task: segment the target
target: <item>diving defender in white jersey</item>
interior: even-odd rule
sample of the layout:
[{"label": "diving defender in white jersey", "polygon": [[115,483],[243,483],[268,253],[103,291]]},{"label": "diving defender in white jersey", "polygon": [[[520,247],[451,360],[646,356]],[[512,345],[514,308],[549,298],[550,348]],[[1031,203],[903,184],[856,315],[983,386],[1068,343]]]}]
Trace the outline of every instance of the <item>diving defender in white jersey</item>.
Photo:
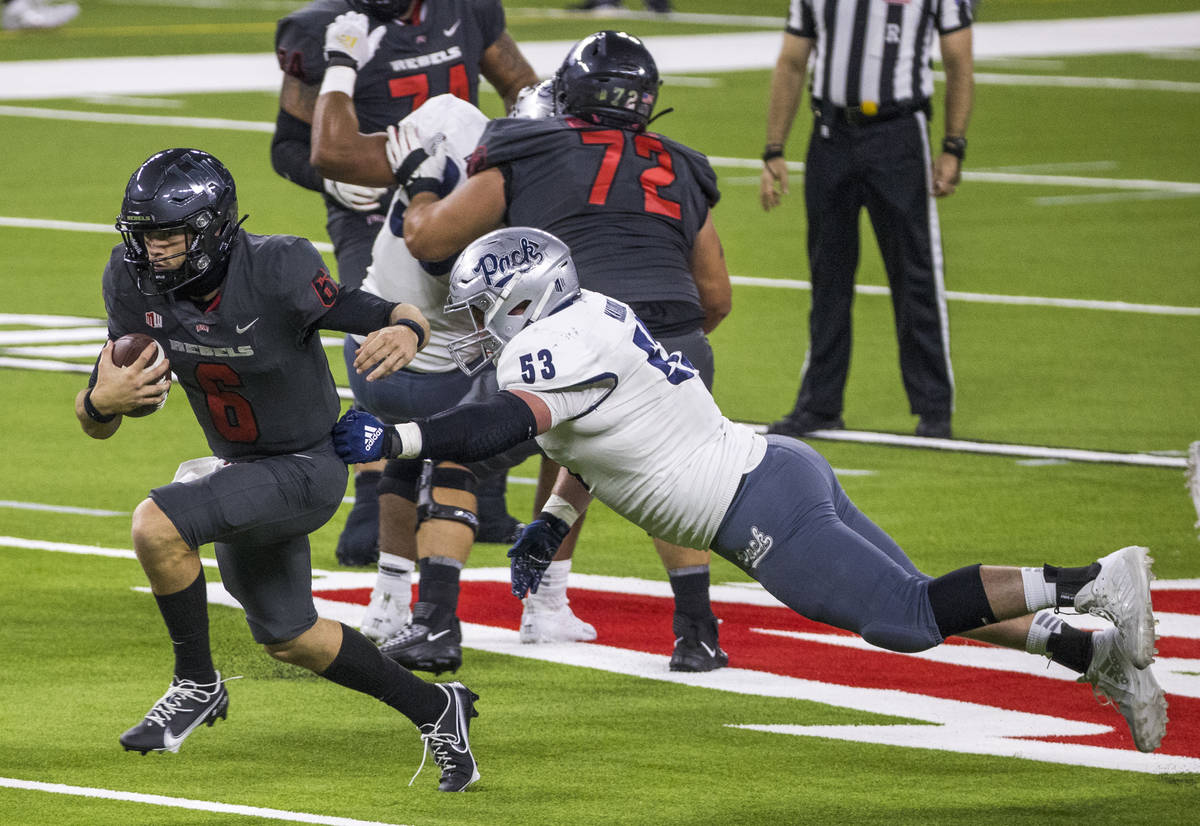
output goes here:
[{"label": "diving defender in white jersey", "polygon": [[[661,348],[626,304],[579,287],[570,252],[558,238],[536,229],[514,227],[494,231],[470,244],[453,267],[447,311],[470,313],[476,331],[449,346],[460,366],[469,374],[496,360],[500,391],[485,402],[457,407],[429,418],[387,428],[367,414],[351,410],[334,429],[335,448],[347,463],[369,461],[383,456],[432,457],[468,461],[488,456],[535,435],[546,454],[563,465],[554,493],[511,550],[513,593],[520,597],[536,585],[571,523],[593,495],[655,537],[695,548],[710,548],[737,565],[788,607],[811,619],[855,632],[875,646],[910,653],[934,647],[953,635],[964,635],[1049,657],[1083,675],[1082,680],[1118,705],[1139,751],[1154,751],[1166,732],[1166,700],[1149,667],[1155,653],[1149,558],[1144,547],[1126,547],[1083,567],[1026,568],[971,565],[934,578],[919,571],[891,538],[859,511],[844,493],[826,459],[800,440],[778,435],[763,437],[723,416],[687,359]],[[1097,632],[1082,631],[1064,622],[1053,610],[1065,607],[1106,617],[1113,625]]]}]

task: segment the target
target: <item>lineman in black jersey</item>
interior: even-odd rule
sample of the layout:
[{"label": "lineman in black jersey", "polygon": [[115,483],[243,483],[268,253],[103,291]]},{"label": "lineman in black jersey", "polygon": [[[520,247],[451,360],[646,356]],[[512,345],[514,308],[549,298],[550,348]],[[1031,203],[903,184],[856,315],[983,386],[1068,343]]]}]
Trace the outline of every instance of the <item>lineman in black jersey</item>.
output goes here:
[{"label": "lineman in black jersey", "polygon": [[[87,388],[78,393],[74,410],[85,434],[101,440],[114,435],[127,413],[164,399],[173,369],[215,456],[183,463],[173,482],[154,489],[134,512],[131,538],[175,648],[172,685],[141,721],[120,736],[126,751],[175,751],[197,726],[226,716],[230,697],[210,652],[205,579],[198,548],[213,542],[224,586],[243,606],[251,633],[271,656],[309,669],[341,685],[375,696],[409,717],[428,740],[464,735],[475,696],[461,684],[429,685],[390,660],[356,630],[317,616],[312,597],[309,535],[337,510],[346,486],[346,470],[333,448],[330,433],[341,406],[317,330],[330,329],[367,335],[354,368],[379,380],[408,363],[429,336],[428,323],[413,306],[386,301],[355,289],[339,289],[312,243],[298,237],[252,235],[241,229],[234,179],[216,157],[196,149],[168,149],[151,156],[131,176],[116,225],[125,240],[114,248],[102,278],[110,340],[135,331],[151,336],[168,356],[152,368],[150,347],[127,369],[113,364],[111,340],[102,350]],[[435,746],[444,789],[459,791],[479,776],[469,752],[449,755]]]},{"label": "lineman in black jersey", "polygon": [[[422,182],[441,176],[419,168],[406,186],[412,200],[405,217],[404,239],[418,259],[439,260],[502,224],[535,226],[559,237],[570,247],[583,286],[629,303],[653,335],[670,351],[682,352],[711,387],[714,359],[706,336],[731,309],[731,285],[711,212],[719,197],[715,174],[703,155],[647,128],[660,83],[655,62],[640,40],[623,32],[601,31],[575,44],[555,76],[554,90],[559,116],[541,121],[501,119],[490,123],[473,158],[468,182],[440,201]],[[717,645],[717,626],[708,599],[709,553],[655,541],[676,593],[675,650],[671,665],[675,670],[712,670],[728,662]],[[547,496],[557,468],[544,465],[538,501]],[[571,555],[573,539],[560,550],[560,559]],[[435,167],[440,159],[432,157],[424,163]]]},{"label": "lineman in black jersey", "polygon": [[[375,30],[374,50],[364,58],[350,90],[360,122],[366,132],[382,132],[432,97],[446,92],[477,104],[481,73],[495,88],[508,106],[522,87],[537,82],[537,77],[506,30],[501,0],[318,0],[281,19],[276,32],[276,52],[283,75],[276,129],[271,148],[272,165],[280,175],[304,187],[325,194],[327,229],[334,246],[338,280],[345,286],[360,286],[370,263],[372,242],[384,222],[392,193],[385,187],[365,187],[339,182],[344,167],[336,146],[315,147],[311,135],[315,104],[326,73],[326,29],[338,16],[354,9],[370,16]],[[355,503],[338,543],[338,559],[345,564],[371,564],[377,559],[377,501],[375,489],[381,468],[357,468]],[[511,523],[503,499],[502,476],[491,484],[499,490],[491,497],[483,496],[489,516]]]}]

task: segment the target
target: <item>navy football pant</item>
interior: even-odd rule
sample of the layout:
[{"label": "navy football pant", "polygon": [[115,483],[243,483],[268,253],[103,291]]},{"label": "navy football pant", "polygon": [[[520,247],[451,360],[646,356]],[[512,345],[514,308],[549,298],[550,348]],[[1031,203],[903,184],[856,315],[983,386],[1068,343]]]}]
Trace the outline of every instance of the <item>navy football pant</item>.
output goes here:
[{"label": "navy football pant", "polygon": [[761,463],[746,476],[711,545],[713,550],[738,565],[781,602],[807,618],[857,633],[870,643],[891,650],[909,652],[924,650],[942,642],[927,593],[931,578],[918,571],[899,546],[848,499],[826,459],[798,439],[769,435],[767,452]]}]

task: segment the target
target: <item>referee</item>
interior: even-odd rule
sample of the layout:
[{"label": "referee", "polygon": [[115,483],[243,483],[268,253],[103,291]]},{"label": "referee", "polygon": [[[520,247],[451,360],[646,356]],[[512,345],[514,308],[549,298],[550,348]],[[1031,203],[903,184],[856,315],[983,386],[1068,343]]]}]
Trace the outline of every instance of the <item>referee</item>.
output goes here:
[{"label": "referee", "polygon": [[[972,9],[970,0],[791,0],[783,45],[772,78],[760,194],[764,210],[777,206],[789,187],[784,147],[799,104],[812,55],[811,104],[815,119],[804,171],[812,300],[809,322],[810,342],[794,411],[769,426],[768,432],[799,436],[817,429],[842,429],[843,398],[851,351],[851,311],[859,248],[859,213],[865,206],[879,245],[891,289],[903,381],[920,436],[950,438],[954,394],[943,277],[943,255],[935,198],[952,194],[958,184],[966,148],[966,131],[973,100]],[[946,79],[944,131],[938,156],[931,157],[929,128],[933,90],[932,45],[937,32]]]}]

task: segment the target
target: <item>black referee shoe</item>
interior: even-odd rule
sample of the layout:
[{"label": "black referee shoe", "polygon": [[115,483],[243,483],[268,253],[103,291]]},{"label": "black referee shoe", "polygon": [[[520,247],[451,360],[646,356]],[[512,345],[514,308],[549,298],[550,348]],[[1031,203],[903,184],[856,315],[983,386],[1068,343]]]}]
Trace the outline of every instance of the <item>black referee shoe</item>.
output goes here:
[{"label": "black referee shoe", "polygon": [[798,438],[809,434],[817,430],[843,430],[845,426],[842,417],[823,417],[807,411],[798,411],[790,414],[768,425],[766,433],[782,435]]},{"label": "black referee shoe", "polygon": [[929,438],[952,438],[950,418],[949,414],[926,414],[921,416],[915,431],[916,436]]}]

